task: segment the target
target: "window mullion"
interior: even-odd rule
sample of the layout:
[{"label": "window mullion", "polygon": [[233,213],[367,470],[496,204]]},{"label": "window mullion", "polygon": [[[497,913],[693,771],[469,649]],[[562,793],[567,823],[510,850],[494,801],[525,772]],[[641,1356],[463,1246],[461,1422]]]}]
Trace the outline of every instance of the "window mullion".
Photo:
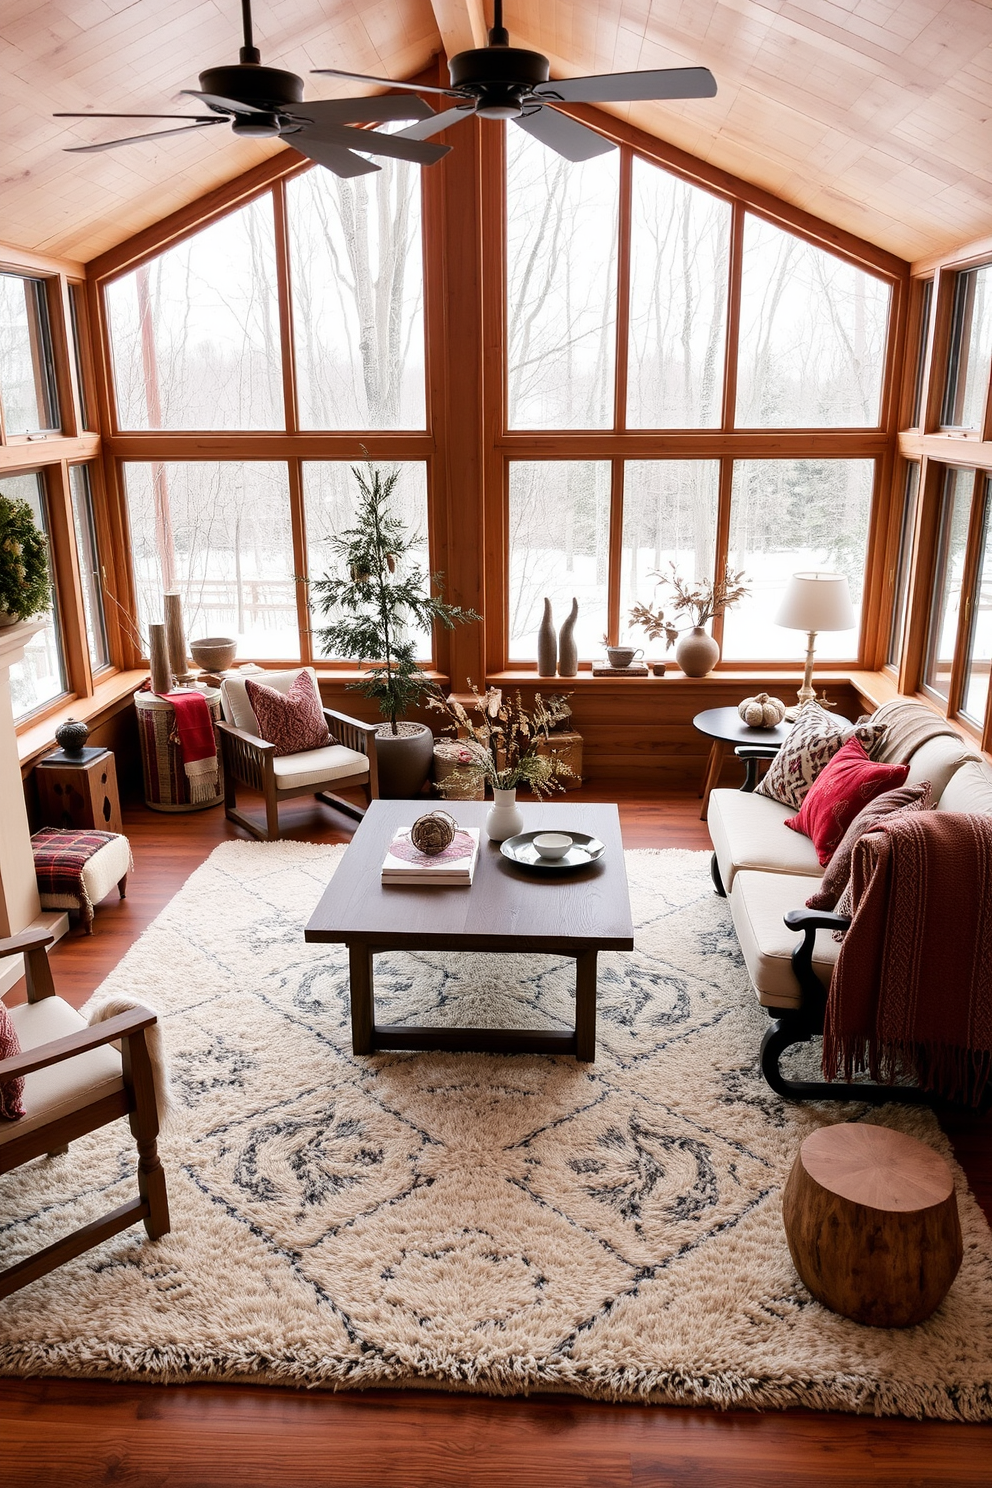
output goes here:
[{"label": "window mullion", "polygon": [[46,468],[43,475],[51,555],[51,574],[54,604],[61,643],[66,689],[79,696],[92,696],[93,684],[86,632],[85,615],[72,511],[68,461],[63,460]]},{"label": "window mullion", "polygon": [[739,338],[741,306],[745,211],[743,204],[737,200],[733,205],[728,273],[729,285],[726,330],[726,348],[722,416],[722,427],[725,432],[735,427],[736,412]]},{"label": "window mullion", "polygon": [[[728,456],[720,461],[720,471],[717,526],[714,579],[723,574],[727,568],[731,523],[731,506],[734,468],[734,460]],[[711,626],[713,637],[723,651],[724,613],[714,616]]]},{"label": "window mullion", "polygon": [[281,180],[274,184],[271,195],[273,203],[276,283],[279,318],[285,428],[288,433],[298,433],[299,425],[292,296],[290,281],[290,253],[285,182]]},{"label": "window mullion", "polygon": [[629,342],[631,224],[631,197],[633,156],[629,147],[621,147],[619,182],[619,207],[617,265],[616,343],[615,364],[614,429],[619,432],[626,428],[627,414],[627,389]]},{"label": "window mullion", "polygon": [[612,461],[610,513],[607,604],[609,640],[612,645],[617,644],[623,627],[620,611],[621,570],[623,546],[624,460],[618,457]]},{"label": "window mullion", "polygon": [[296,602],[301,662],[306,665],[312,664],[313,654],[309,602],[309,572],[305,505],[303,487],[302,460],[291,458],[288,462],[288,477],[291,512],[292,540],[294,561]]},{"label": "window mullion", "polygon": [[974,622],[974,611],[981,558],[981,541],[984,525],[984,498],[985,477],[983,472],[976,471],[970,507],[966,552],[962,575],[961,599],[948,697],[947,714],[952,717],[960,713],[964,695],[964,684]]}]

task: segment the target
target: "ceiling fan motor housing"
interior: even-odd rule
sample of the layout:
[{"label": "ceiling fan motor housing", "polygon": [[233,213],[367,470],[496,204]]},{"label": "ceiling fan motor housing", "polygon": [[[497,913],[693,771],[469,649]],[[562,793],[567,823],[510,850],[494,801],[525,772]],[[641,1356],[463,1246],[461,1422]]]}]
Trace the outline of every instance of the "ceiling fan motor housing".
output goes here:
[{"label": "ceiling fan motor housing", "polygon": [[304,82],[298,75],[280,69],[244,62],[209,69],[199,74],[200,89],[205,93],[247,104],[266,113],[235,116],[232,127],[236,135],[270,137],[279,135],[283,130],[275,111],[281,106],[298,106],[303,100]]},{"label": "ceiling fan motor housing", "polygon": [[541,54],[524,49],[498,45],[462,52],[449,59],[451,85],[479,98],[479,104],[476,112],[483,117],[500,118],[517,118],[522,110],[522,101],[536,86],[549,81],[550,67],[548,59]]}]

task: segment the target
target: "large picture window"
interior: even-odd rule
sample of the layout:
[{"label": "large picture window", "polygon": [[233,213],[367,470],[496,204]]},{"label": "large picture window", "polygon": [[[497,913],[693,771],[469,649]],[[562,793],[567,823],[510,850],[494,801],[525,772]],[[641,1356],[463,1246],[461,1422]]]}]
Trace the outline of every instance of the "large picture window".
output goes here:
[{"label": "large picture window", "polygon": [[587,659],[602,652],[602,636],[608,625],[608,575],[611,465],[608,461],[513,461],[509,469],[509,497],[510,647],[513,658],[536,660],[538,631],[545,597],[551,600],[555,621],[559,628],[575,598],[580,608],[575,634],[580,657]]},{"label": "large picture window", "polygon": [[[57,599],[58,576],[50,549],[49,562],[53,584],[51,600],[46,611],[33,619],[43,621],[43,628],[28,640],[23,659],[10,668],[10,683],[14,717],[16,722],[61,697],[68,690]],[[48,535],[49,529],[48,506],[43,477],[39,472],[3,476],[0,485],[3,494],[13,500],[23,500],[30,506],[37,526]]]},{"label": "large picture window", "polygon": [[282,462],[134,462],[124,466],[139,626],[143,644],[147,644],[148,624],[163,620],[162,594],[174,590],[182,595],[188,640],[215,635],[236,636],[241,660],[299,660],[300,650],[287,466]]},{"label": "large picture window", "polygon": [[55,382],[45,282],[35,278],[0,272],[0,400],[2,404],[4,430],[7,437],[54,430],[59,427],[59,412]]},{"label": "large picture window", "polygon": [[272,199],[265,195],[213,223],[107,286],[106,299],[112,348],[118,427],[130,430],[230,430],[279,429],[285,427],[276,282]]},{"label": "large picture window", "polygon": [[424,429],[426,421],[420,173],[415,166],[383,158],[377,174],[342,180],[323,170],[311,170],[287,183],[295,346],[300,426],[304,429]]}]

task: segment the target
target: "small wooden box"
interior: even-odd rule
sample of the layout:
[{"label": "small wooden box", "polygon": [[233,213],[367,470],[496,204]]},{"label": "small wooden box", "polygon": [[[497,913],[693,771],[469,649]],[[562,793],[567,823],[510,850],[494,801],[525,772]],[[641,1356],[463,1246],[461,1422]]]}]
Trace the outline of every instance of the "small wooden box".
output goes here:
[{"label": "small wooden box", "polygon": [[35,772],[42,823],[59,828],[95,829],[119,834],[123,831],[118,794],[114,754],[109,750],[89,750],[90,757],[78,763],[66,760],[62,750],[39,762]]},{"label": "small wooden box", "polygon": [[551,732],[546,743],[542,741],[538,745],[537,753],[553,755],[571,770],[572,774],[560,777],[560,782],[566,791],[579,789],[582,785],[583,743],[582,737],[577,731],[561,731]]}]

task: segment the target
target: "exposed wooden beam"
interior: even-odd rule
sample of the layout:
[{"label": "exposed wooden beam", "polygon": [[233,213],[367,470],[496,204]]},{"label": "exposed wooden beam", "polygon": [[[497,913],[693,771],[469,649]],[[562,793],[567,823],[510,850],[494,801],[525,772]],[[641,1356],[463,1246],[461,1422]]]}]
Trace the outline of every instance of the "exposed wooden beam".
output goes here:
[{"label": "exposed wooden beam", "polygon": [[431,0],[431,5],[441,38],[445,54],[449,58],[462,51],[486,46],[488,37],[488,31],[483,0]]}]

